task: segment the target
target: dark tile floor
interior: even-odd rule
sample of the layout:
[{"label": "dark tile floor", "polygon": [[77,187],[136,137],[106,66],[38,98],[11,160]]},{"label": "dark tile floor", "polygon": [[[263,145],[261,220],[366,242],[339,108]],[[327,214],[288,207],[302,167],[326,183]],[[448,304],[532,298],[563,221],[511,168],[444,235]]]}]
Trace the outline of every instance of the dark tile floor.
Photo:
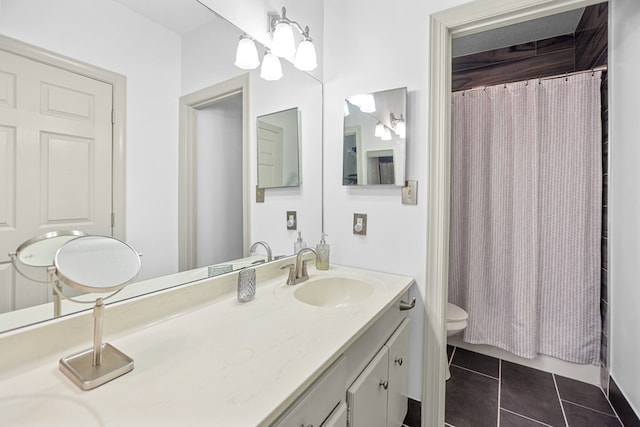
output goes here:
[{"label": "dark tile floor", "polygon": [[563,427],[623,427],[604,394],[599,387],[459,348],[448,346],[451,379],[446,383],[446,400],[445,425],[452,427],[538,427],[542,426]]}]

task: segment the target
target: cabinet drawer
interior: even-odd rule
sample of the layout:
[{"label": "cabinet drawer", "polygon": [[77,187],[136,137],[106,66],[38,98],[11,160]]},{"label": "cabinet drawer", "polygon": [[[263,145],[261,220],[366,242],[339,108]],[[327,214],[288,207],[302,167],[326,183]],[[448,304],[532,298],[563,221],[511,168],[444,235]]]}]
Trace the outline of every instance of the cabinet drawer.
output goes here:
[{"label": "cabinet drawer", "polygon": [[341,357],[292,405],[279,420],[278,420],[271,426],[282,427],[300,427],[301,425],[319,427],[329,416],[344,398],[344,392],[346,385],[346,366],[344,357]]}]

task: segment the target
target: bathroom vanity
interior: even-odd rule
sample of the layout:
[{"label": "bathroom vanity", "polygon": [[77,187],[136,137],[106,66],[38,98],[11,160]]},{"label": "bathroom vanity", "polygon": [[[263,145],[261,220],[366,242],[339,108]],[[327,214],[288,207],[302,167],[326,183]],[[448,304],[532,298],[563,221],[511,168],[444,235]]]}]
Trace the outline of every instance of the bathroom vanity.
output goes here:
[{"label": "bathroom vanity", "polygon": [[256,267],[258,283],[256,299],[247,303],[238,303],[235,293],[238,273],[231,273],[109,305],[106,310],[105,339],[134,358],[135,368],[130,373],[88,392],[81,391],[57,369],[58,360],[65,355],[91,346],[91,312],[83,312],[0,335],[0,425],[120,426],[124,425],[305,426],[346,426],[347,412],[354,426],[400,425],[406,409],[408,334],[407,311],[400,310],[401,300],[407,301],[413,278],[338,266],[322,272],[310,267],[310,280],[294,286],[285,286],[286,275],[279,268],[290,263],[289,258]]}]

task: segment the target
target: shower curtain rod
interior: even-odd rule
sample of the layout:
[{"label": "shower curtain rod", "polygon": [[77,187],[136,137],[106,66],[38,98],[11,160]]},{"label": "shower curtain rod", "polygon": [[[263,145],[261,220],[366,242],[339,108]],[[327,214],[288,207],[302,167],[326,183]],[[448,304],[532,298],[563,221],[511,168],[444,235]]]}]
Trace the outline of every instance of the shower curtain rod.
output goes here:
[{"label": "shower curtain rod", "polygon": [[[597,71],[605,71],[608,69],[607,65],[603,65],[586,70],[570,72],[544,77],[539,77],[520,80],[518,81],[525,81],[525,82],[537,80],[539,82],[543,80],[549,80],[553,79],[564,78],[575,75],[586,73],[593,73]],[[487,87],[494,86],[506,85],[508,83],[496,83],[498,84],[487,85],[474,87],[472,88],[455,91],[453,93],[460,92],[464,92],[477,90],[482,89],[486,89]],[[510,83],[516,83],[514,82],[507,82]]]}]

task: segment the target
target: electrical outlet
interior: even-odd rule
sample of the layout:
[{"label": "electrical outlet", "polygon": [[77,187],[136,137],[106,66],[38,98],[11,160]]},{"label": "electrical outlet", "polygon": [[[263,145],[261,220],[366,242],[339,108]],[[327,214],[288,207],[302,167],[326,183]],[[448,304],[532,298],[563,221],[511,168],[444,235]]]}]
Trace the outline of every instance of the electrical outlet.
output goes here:
[{"label": "electrical outlet", "polygon": [[354,213],[353,222],[353,234],[360,235],[366,235],[367,229],[367,214],[362,214]]},{"label": "electrical outlet", "polygon": [[297,212],[295,211],[287,211],[286,216],[287,220],[286,225],[287,223],[287,230],[297,230]]},{"label": "electrical outlet", "polygon": [[406,181],[406,185],[402,189],[402,204],[411,205],[417,205],[417,189],[418,181]]}]

